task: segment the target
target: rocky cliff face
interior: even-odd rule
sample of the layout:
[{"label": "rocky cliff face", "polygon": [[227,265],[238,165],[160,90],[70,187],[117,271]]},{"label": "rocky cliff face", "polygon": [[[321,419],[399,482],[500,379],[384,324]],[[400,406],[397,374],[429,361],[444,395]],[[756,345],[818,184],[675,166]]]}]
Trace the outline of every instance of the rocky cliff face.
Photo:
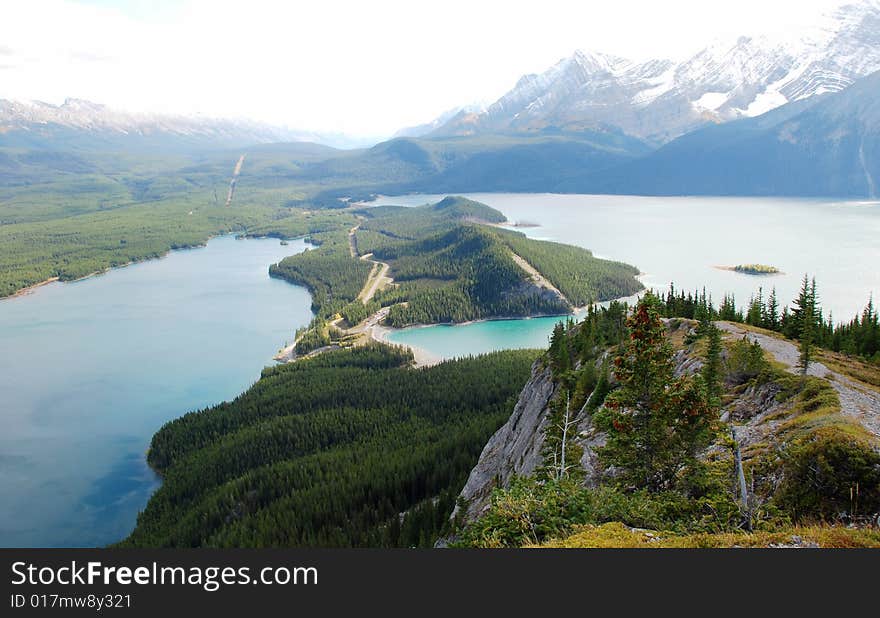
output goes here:
[{"label": "rocky cliff face", "polygon": [[[510,418],[490,439],[484,448],[460,495],[467,502],[467,511],[463,517],[469,521],[479,516],[488,505],[491,492],[496,486],[507,487],[514,476],[532,474],[541,462],[541,453],[550,402],[557,392],[549,368],[543,367],[540,359],[534,365],[531,379],[525,386]],[[459,516],[458,506],[452,517]]]},{"label": "rocky cliff face", "polygon": [[[533,367],[532,377],[522,391],[510,419],[489,439],[459,496],[467,504],[465,513],[460,513],[458,505],[451,517],[465,521],[471,521],[477,518],[488,508],[492,490],[498,487],[508,487],[515,476],[531,476],[543,462],[542,453],[544,446],[545,432],[550,414],[550,404],[558,393],[558,386],[553,380],[550,369],[539,359]],[[578,418],[573,442],[583,449],[581,464],[585,473],[585,483],[589,485],[597,481],[599,472],[595,450],[605,443],[605,435],[594,430],[591,415],[585,412]]]}]

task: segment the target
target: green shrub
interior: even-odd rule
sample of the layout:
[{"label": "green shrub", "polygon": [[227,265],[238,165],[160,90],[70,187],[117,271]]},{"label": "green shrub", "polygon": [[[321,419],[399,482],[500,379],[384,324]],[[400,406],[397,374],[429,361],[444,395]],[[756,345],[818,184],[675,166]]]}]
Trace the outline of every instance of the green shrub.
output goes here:
[{"label": "green shrub", "polygon": [[466,527],[460,534],[458,545],[468,547],[516,547],[528,544],[536,544],[568,534],[577,526],[588,524],[597,525],[610,522],[620,522],[630,527],[681,532],[718,532],[736,530],[741,521],[739,510],[726,486],[729,482],[729,470],[719,465],[714,468],[715,473],[705,478],[702,495],[690,495],[681,491],[653,492],[643,491],[627,492],[611,487],[586,488],[571,479],[538,481],[534,478],[515,478],[509,489],[496,489],[493,493],[489,509],[477,520]]},{"label": "green shrub", "polygon": [[789,511],[795,520],[816,519],[828,520],[837,518],[842,514],[856,516],[880,512],[880,455],[872,445],[835,427],[822,427],[795,441],[783,452],[781,468],[783,479],[776,496],[777,504]]},{"label": "green shrub", "polygon": [[727,380],[734,383],[743,383],[759,375],[768,368],[768,364],[764,357],[763,350],[758,342],[750,342],[745,335],[743,338],[733,343],[729,348],[726,365]]}]

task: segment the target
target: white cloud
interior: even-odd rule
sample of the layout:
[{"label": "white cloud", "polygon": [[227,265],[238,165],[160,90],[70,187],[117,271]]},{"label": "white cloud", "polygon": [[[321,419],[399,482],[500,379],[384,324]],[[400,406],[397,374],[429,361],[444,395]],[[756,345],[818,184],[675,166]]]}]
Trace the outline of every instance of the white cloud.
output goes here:
[{"label": "white cloud", "polygon": [[691,0],[659,2],[582,2],[561,0],[489,2],[471,0],[275,2],[264,0],[165,0],[161,2],[96,0],[6,0],[0,27],[4,67],[0,96],[59,101],[70,95],[129,109],[251,117],[297,127],[376,135],[388,134],[402,126],[420,123],[457,104],[496,98],[513,85],[522,73],[539,71],[580,47],[634,57],[680,56],[698,49],[711,38],[766,30],[783,32],[798,28],[840,0],[773,1],[754,0],[720,3]]}]

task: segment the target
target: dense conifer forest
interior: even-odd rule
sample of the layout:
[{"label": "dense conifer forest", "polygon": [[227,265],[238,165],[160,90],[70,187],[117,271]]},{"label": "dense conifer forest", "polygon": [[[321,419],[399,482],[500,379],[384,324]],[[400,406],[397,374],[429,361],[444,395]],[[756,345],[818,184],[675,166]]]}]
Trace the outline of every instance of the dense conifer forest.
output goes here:
[{"label": "dense conifer forest", "polygon": [[[186,148],[158,152],[105,150],[109,143],[95,151],[94,144],[65,151],[60,142],[33,150],[15,148],[4,141],[0,146],[0,233],[0,298],[52,278],[69,281],[124,264],[162,256],[170,250],[202,245],[213,236],[228,233],[291,238],[353,225],[351,213],[317,209],[302,200],[307,185],[296,185],[283,175],[311,156],[308,145],[287,145],[289,157],[254,152],[245,165],[235,200],[227,207],[223,204],[234,164],[240,153],[234,151],[186,152]],[[271,160],[271,173],[263,176],[266,156]]]},{"label": "dense conifer forest", "polygon": [[124,546],[429,546],[445,528],[456,497],[489,436],[506,420],[538,354],[533,351],[510,351],[442,363],[430,368],[410,369],[411,354],[400,349],[374,344],[267,369],[256,385],[233,401],[184,416],[167,424],[154,436],[147,460],[163,477],[162,487],[154,494]]},{"label": "dense conifer forest", "polygon": [[639,273],[639,269],[625,263],[595,258],[591,251],[578,247],[554,242],[529,239],[520,233],[503,231],[502,238],[512,251],[522,257],[557,287],[573,305],[580,307],[593,303],[631,296],[643,288],[635,278]]},{"label": "dense conifer forest", "polygon": [[346,235],[342,230],[311,235],[309,239],[320,247],[289,257],[270,267],[269,274],[307,287],[312,295],[312,308],[321,317],[326,318],[338,312],[346,305],[355,300],[363,287],[372,268],[370,263],[350,256]]},{"label": "dense conifer forest", "polygon": [[[365,211],[369,218],[358,232],[359,248],[390,264],[393,275],[399,287],[387,290],[377,298],[384,305],[393,305],[387,320],[390,325],[399,327],[417,323],[458,322],[489,317],[568,313],[574,305],[629,295],[642,288],[635,278],[639,271],[629,265],[597,259],[587,250],[560,244],[532,240],[519,233],[485,225],[504,221],[503,215],[485,205],[458,197],[450,197],[432,206],[405,209],[390,207]],[[530,284],[527,275],[513,259],[512,252],[528,261],[564,294],[563,298]]]},{"label": "dense conifer forest", "polygon": [[[254,204],[239,208],[226,208],[213,204],[211,193],[197,193],[137,202],[114,203],[99,211],[87,210],[71,213],[48,210],[44,219],[0,222],[0,297],[11,295],[21,289],[56,277],[62,281],[68,281],[132,262],[160,257],[171,250],[203,245],[210,237],[230,233],[259,236],[298,237],[342,227],[354,220],[353,216],[335,212],[310,212],[296,209]],[[50,203],[63,199],[56,195],[48,195],[44,198]],[[5,213],[0,204],[0,218]]]}]

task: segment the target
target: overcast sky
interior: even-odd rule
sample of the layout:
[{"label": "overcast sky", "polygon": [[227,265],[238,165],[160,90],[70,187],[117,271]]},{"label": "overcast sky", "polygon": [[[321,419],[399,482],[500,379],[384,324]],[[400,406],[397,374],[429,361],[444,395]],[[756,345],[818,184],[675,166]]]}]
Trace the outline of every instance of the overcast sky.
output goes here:
[{"label": "overcast sky", "polygon": [[0,97],[61,103],[66,97],[84,98],[124,109],[251,118],[306,129],[338,131],[361,136],[384,136],[406,126],[430,120],[444,110],[463,103],[494,100],[510,88],[522,74],[541,71],[576,49],[603,51],[633,58],[682,57],[699,49],[713,38],[755,33],[792,33],[843,2],[839,0],[673,0],[657,1],[615,0],[548,0],[489,2],[477,0],[321,0],[277,2],[262,0],[4,0],[0,17]]}]

